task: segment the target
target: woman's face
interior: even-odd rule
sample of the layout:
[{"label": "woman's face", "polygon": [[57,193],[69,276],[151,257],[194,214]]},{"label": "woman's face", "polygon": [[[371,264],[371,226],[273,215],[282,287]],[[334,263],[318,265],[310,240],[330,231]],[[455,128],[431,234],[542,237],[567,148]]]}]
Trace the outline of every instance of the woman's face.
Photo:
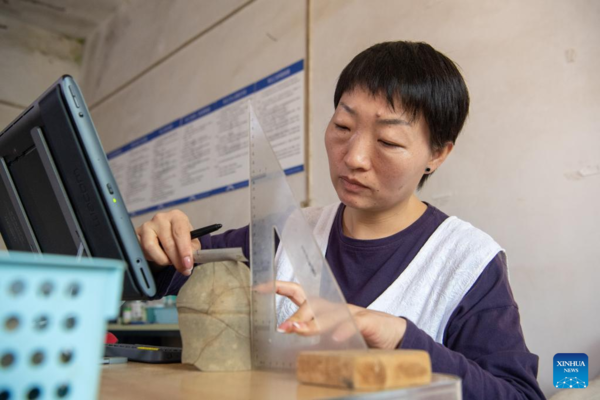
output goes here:
[{"label": "woman's face", "polygon": [[327,128],[325,136],[331,179],[339,198],[347,207],[376,212],[387,211],[404,205],[415,191],[421,178],[432,159],[432,153],[429,146],[429,133],[424,119],[420,117],[411,122],[409,118],[398,105],[394,111],[383,96],[373,96],[368,92],[359,87],[343,95]]}]

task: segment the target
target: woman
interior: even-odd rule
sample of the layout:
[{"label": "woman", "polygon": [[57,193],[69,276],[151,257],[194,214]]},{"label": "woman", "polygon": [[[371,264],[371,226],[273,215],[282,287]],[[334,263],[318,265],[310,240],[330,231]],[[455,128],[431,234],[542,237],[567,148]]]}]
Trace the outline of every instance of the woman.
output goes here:
[{"label": "woman", "polygon": [[[464,80],[452,61],[425,43],[390,42],[378,44],[357,55],[341,73],[334,96],[335,112],[326,130],[325,139],[331,178],[340,202],[327,207],[310,209],[305,212],[328,230],[325,256],[347,301],[358,328],[370,347],[392,349],[399,348],[427,350],[431,356],[433,371],[462,377],[464,399],[501,399],[544,398],[536,381],[538,358],[527,350],[521,330],[518,309],[509,286],[505,256],[500,246],[480,230],[419,200],[415,193],[450,154],[468,113],[469,97]],[[248,257],[248,227],[192,241],[189,233],[192,227],[187,217],[178,210],[156,215],[137,230],[145,254],[155,265],[160,294],[175,294],[191,273],[193,250],[200,248],[242,247]],[[304,306],[303,292],[296,284],[279,282],[276,290],[301,307],[279,326],[281,331],[307,335],[316,330]]]}]

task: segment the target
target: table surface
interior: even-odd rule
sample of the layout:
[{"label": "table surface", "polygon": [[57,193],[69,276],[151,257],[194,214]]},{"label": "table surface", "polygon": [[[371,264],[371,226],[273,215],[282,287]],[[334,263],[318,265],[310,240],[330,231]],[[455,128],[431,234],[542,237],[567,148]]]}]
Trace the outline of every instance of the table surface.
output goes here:
[{"label": "table surface", "polygon": [[[102,370],[99,400],[137,400],[166,399],[172,400],[183,399],[266,399],[317,399],[361,396],[367,398],[403,398],[417,388],[372,393],[359,392],[297,383],[294,371],[268,371],[258,370],[238,372],[200,372],[193,366],[182,364],[149,364],[129,362],[125,364],[102,365]],[[460,382],[441,375],[434,375],[434,384],[437,391],[460,393]],[[445,398],[461,398],[453,396]]]}]

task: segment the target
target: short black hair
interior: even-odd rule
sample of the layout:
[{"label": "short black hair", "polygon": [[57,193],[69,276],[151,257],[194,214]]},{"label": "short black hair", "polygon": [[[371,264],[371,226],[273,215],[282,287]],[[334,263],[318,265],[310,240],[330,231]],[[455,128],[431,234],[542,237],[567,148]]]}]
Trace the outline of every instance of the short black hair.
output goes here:
[{"label": "short black hair", "polygon": [[[337,107],[343,94],[359,86],[375,96],[384,95],[393,110],[399,103],[412,120],[421,115],[427,124],[430,134],[430,148],[434,150],[441,149],[447,142],[455,143],[468,114],[470,100],[466,84],[455,63],[428,44],[420,42],[395,41],[376,44],[360,53],[345,67],[340,76],[334,93],[334,106]],[[424,174],[417,186],[420,190],[430,174]]]}]

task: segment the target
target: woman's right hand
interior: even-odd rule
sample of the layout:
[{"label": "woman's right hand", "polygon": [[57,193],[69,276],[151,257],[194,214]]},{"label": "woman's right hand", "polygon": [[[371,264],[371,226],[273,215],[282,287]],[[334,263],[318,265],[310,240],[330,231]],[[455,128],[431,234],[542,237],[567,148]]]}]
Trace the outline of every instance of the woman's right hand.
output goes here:
[{"label": "woman's right hand", "polygon": [[186,214],[179,210],[173,210],[155,214],[151,220],[144,223],[136,229],[137,235],[146,259],[155,265],[162,267],[170,265],[174,265],[177,271],[186,276],[190,276],[193,265],[193,252],[200,249],[200,241],[197,239],[192,240],[190,234],[192,226]]}]

